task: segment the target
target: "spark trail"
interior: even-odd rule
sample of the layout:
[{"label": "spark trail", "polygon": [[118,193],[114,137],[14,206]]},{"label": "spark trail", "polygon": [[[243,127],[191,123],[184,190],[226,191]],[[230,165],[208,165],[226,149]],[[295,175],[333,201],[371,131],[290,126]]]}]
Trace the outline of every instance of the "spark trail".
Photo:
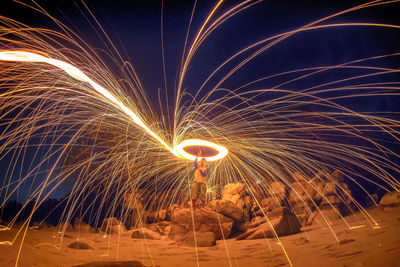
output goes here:
[{"label": "spark trail", "polygon": [[219,151],[217,155],[209,157],[203,157],[210,161],[215,161],[223,158],[227,155],[228,151],[225,147],[215,144],[209,141],[194,139],[185,140],[176,146],[172,147],[167,144],[163,139],[154,132],[129,108],[125,105],[116,97],[106,89],[91,79],[80,70],[74,66],[66,62],[48,57],[35,53],[23,51],[0,51],[0,60],[6,61],[35,62],[46,63],[58,67],[74,78],[81,81],[89,83],[95,90],[128,115],[132,120],[160,143],[170,152],[177,157],[185,159],[194,160],[196,156],[184,151],[184,147],[197,146],[208,147]]}]

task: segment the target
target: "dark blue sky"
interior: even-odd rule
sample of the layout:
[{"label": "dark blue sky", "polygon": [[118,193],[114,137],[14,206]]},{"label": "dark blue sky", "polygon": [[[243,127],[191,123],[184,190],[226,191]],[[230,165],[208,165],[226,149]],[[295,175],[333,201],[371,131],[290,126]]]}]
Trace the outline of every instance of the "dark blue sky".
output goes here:
[{"label": "dark blue sky", "polygon": [[[318,19],[367,1],[327,1],[301,0],[299,1],[265,1],[257,4],[232,18],[213,33],[203,45],[194,58],[184,85],[195,91],[201,82],[220,64],[229,56],[249,45],[270,36],[292,30]],[[245,67],[224,84],[229,89],[246,82],[254,80],[263,76],[299,68],[337,64],[356,59],[397,51],[400,42],[399,31],[356,27],[340,29],[336,28],[303,33],[293,36],[277,45]],[[159,88],[164,88],[162,72],[160,28],[161,1],[90,0],[85,2],[110,36],[124,57],[131,60],[150,97],[154,97]],[[173,95],[178,68],[193,1],[164,1],[164,37],[169,95]],[[103,44],[82,14],[88,15],[80,1],[48,1],[37,1],[54,16],[82,34],[93,47],[104,48]],[[340,22],[358,22],[397,23],[400,4],[396,3],[379,7],[375,7],[343,15],[328,21],[329,23]],[[0,13],[34,26],[57,28],[49,19],[9,0],[9,8]],[[212,7],[209,1],[199,1],[195,14],[189,41],[193,39],[200,24]],[[227,1],[222,5],[221,12],[226,10],[239,1]],[[394,65],[398,63],[398,58],[392,60]]]}]

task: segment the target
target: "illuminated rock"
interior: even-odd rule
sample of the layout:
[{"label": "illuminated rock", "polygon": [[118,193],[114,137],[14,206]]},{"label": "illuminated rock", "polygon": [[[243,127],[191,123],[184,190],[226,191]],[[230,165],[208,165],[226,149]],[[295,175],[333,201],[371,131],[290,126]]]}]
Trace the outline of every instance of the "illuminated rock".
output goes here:
[{"label": "illuminated rock", "polygon": [[277,200],[280,206],[281,205],[286,196],[286,185],[280,182],[273,182],[270,184],[269,191],[270,195]]},{"label": "illuminated rock", "polygon": [[245,185],[240,183],[230,183],[232,184],[227,184],[224,188],[222,194],[222,200],[225,201],[230,201],[234,204],[236,204],[238,200],[244,196],[246,192],[245,187]]},{"label": "illuminated rock", "polygon": [[146,228],[141,228],[137,229],[134,229],[132,232],[131,237],[135,239],[143,239],[160,240],[161,238],[161,237],[160,233],[158,233]]},{"label": "illuminated rock", "polygon": [[82,242],[76,241],[74,242],[69,245],[68,244],[68,248],[76,249],[87,250],[93,250],[93,248],[87,244]]},{"label": "illuminated rock", "polygon": [[265,222],[261,223],[263,219],[258,219],[257,223],[253,222],[253,225],[259,225],[254,228],[249,229],[248,231],[240,235],[236,238],[237,240],[248,239],[270,238],[275,237],[274,231],[279,236],[283,236],[297,233],[300,231],[301,225],[295,215],[289,212],[289,210],[284,207],[276,209],[272,212],[266,214]]},{"label": "illuminated rock", "polygon": [[385,194],[382,198],[379,204],[383,208],[400,206],[400,192],[394,191],[396,192],[390,192]]},{"label": "illuminated rock", "polygon": [[210,231],[206,231],[208,232],[189,232],[185,235],[183,239],[179,241],[180,246],[181,245],[195,247],[195,246],[200,247],[206,247],[215,246],[216,244],[216,237],[214,233]]},{"label": "illuminated rock", "polygon": [[323,209],[317,210],[312,213],[309,218],[307,222],[307,225],[313,224],[326,225],[331,225],[336,221],[342,218],[343,217],[340,209],[338,205],[333,205],[335,206],[328,206]]},{"label": "illuminated rock", "polygon": [[172,218],[171,223],[171,227],[170,231],[168,235],[168,239],[177,240],[183,240],[188,233],[193,233],[193,231],[200,232],[213,232],[217,240],[224,238],[226,238],[230,235],[233,224],[233,220],[223,215],[203,208],[203,209],[194,210],[192,214],[192,209],[175,209]]},{"label": "illuminated rock", "polygon": [[119,220],[114,217],[109,217],[111,218],[106,218],[103,222],[101,229],[104,232],[108,234],[120,234],[126,231],[126,229],[124,225]]}]

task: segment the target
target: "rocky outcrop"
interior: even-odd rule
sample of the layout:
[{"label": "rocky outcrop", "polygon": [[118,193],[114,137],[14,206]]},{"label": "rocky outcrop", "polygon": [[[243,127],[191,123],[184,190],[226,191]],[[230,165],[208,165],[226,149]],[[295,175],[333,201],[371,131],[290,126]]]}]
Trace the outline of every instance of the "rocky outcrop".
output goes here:
[{"label": "rocky outcrop", "polygon": [[276,200],[280,207],[283,203],[284,198],[285,200],[286,194],[286,185],[283,184],[283,183],[276,181],[277,182],[272,182],[269,186],[269,195]]},{"label": "rocky outcrop", "polygon": [[126,231],[126,229],[124,225],[119,220],[114,217],[109,217],[111,218],[106,218],[103,222],[101,229],[104,232],[108,234],[121,234]]},{"label": "rocky outcrop", "polygon": [[387,208],[400,206],[400,192],[394,191],[396,192],[390,192],[385,194],[382,198],[379,204],[383,209]]},{"label": "rocky outcrop", "polygon": [[243,198],[246,193],[245,186],[244,184],[240,183],[230,183],[232,184],[227,184],[224,188],[222,194],[222,201],[229,201],[233,203],[234,204],[236,204],[239,199]]},{"label": "rocky outcrop", "polygon": [[242,199],[238,199],[236,205],[230,201],[225,200],[213,200],[208,204],[207,208],[215,212],[217,212],[233,220],[234,222],[234,228],[239,231],[243,232],[247,231],[249,223],[249,207],[243,203],[246,202]]},{"label": "rocky outcrop", "polygon": [[300,232],[301,225],[296,216],[290,212],[287,208],[283,207],[276,209],[272,212],[267,213],[265,219],[258,219],[258,222],[253,222],[252,225],[256,227],[251,228],[246,232],[240,235],[235,239],[239,240],[246,239],[271,238],[275,237],[275,233],[278,236],[283,236],[292,234]]},{"label": "rocky outcrop", "polygon": [[233,224],[233,220],[221,214],[202,208],[203,209],[194,210],[192,214],[192,209],[175,209],[171,219],[171,228],[168,234],[168,239],[177,241],[188,240],[189,236],[196,232],[202,233],[209,232],[214,233],[216,240],[226,238],[230,235]]}]

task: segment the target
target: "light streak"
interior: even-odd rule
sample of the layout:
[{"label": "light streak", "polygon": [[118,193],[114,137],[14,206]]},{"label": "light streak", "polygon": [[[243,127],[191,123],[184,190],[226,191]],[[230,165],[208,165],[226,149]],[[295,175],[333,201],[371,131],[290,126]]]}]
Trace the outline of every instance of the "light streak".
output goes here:
[{"label": "light streak", "polygon": [[91,79],[80,70],[74,66],[66,62],[41,55],[36,53],[24,51],[0,51],[0,60],[5,61],[30,62],[37,62],[46,63],[57,67],[63,70],[72,77],[78,80],[89,83],[96,91],[109,100],[117,107],[127,114],[133,121],[164,146],[168,150],[177,157],[184,159],[194,160],[196,156],[189,154],[182,149],[187,146],[201,146],[210,147],[220,152],[216,155],[211,157],[204,157],[208,161],[215,161],[221,159],[227,155],[228,151],[225,147],[212,143],[213,142],[197,139],[193,139],[185,140],[173,148],[172,148],[160,137],[154,132],[129,108],[125,105],[106,89]]}]

